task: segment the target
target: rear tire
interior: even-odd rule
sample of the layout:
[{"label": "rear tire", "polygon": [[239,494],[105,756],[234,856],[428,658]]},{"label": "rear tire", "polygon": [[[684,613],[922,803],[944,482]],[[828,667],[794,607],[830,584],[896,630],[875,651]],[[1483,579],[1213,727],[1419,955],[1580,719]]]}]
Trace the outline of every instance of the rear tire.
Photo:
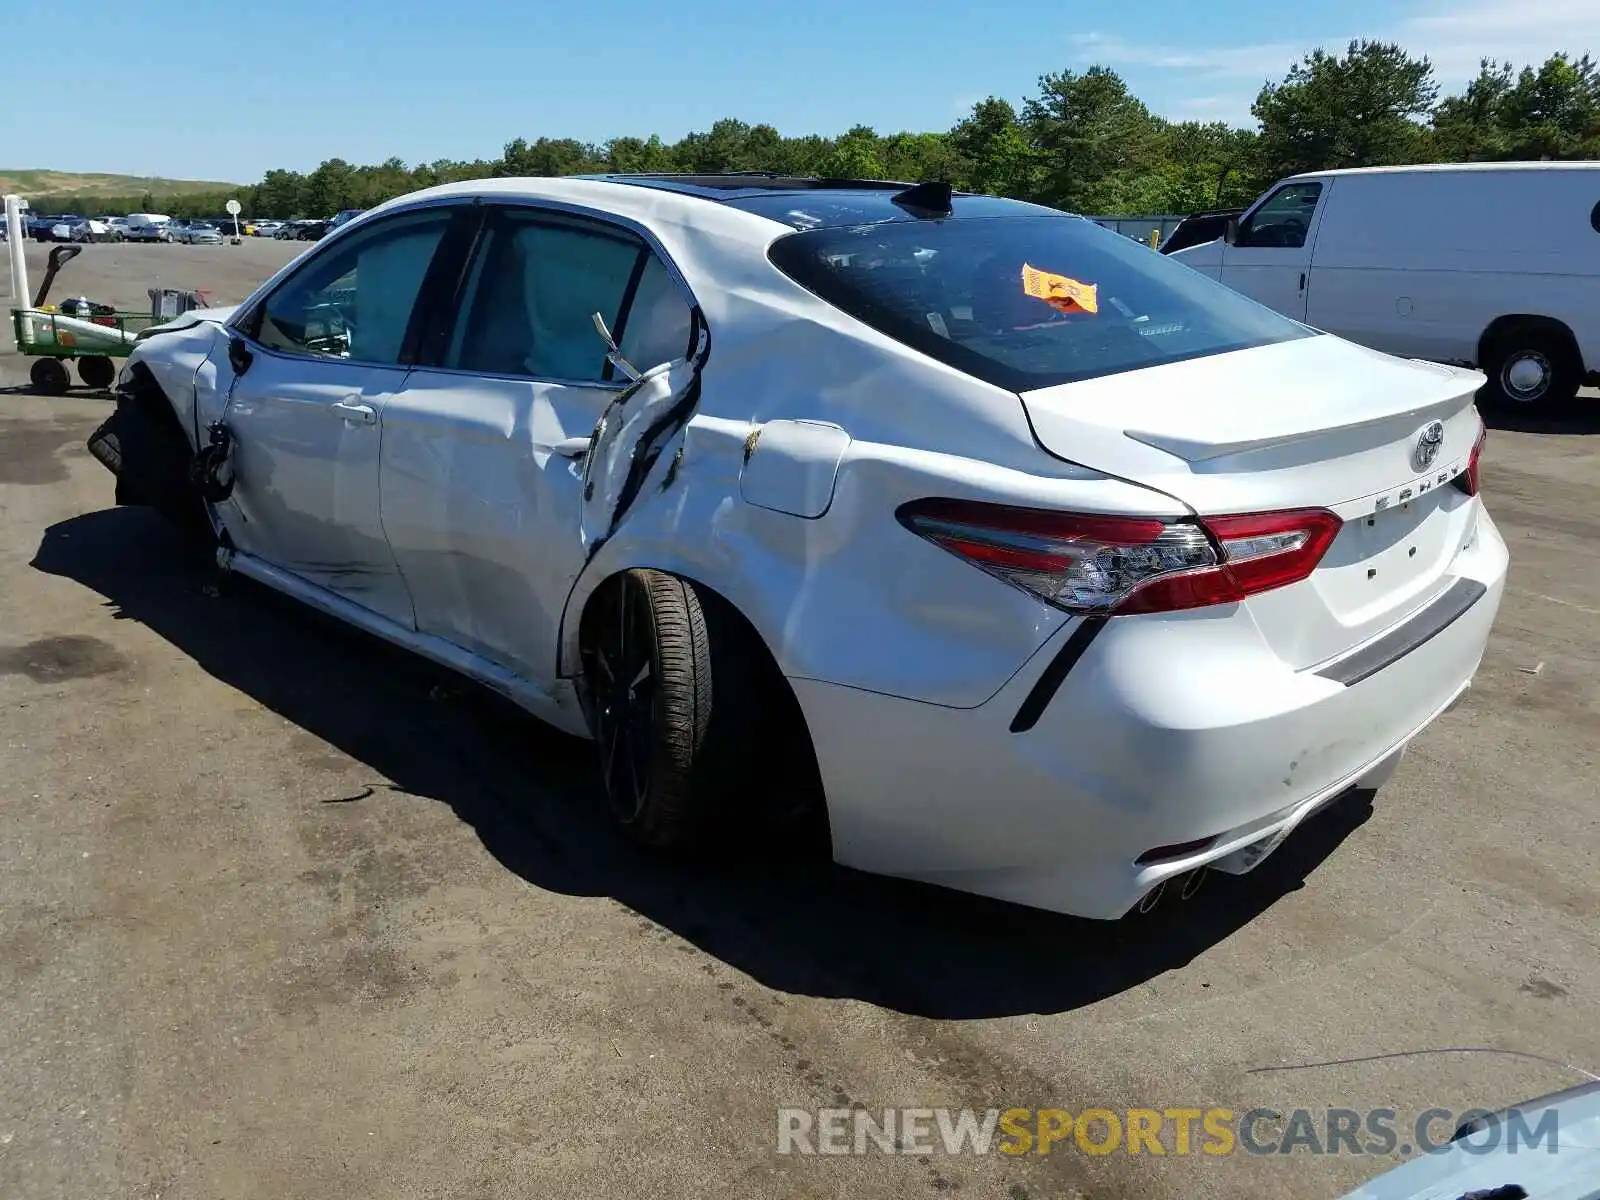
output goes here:
[{"label": "rear tire", "polygon": [[36,392],[51,396],[63,396],[68,392],[70,385],[70,377],[64,364],[57,358],[36,358],[30,368],[30,380]]},{"label": "rear tire", "polygon": [[676,850],[704,848],[726,829],[736,790],[746,778],[752,748],[751,722],[760,705],[751,668],[755,661],[736,629],[721,619],[715,602],[705,602],[692,582],[654,570],[629,570],[610,583],[586,617],[583,657],[586,703],[612,813],[632,839],[643,845]]},{"label": "rear tire", "polygon": [[1572,403],[1583,381],[1583,365],[1570,338],[1561,336],[1558,332],[1535,325],[1513,328],[1495,337],[1486,354],[1483,368],[1488,378],[1484,391],[1485,401],[1505,408],[1557,409]]}]

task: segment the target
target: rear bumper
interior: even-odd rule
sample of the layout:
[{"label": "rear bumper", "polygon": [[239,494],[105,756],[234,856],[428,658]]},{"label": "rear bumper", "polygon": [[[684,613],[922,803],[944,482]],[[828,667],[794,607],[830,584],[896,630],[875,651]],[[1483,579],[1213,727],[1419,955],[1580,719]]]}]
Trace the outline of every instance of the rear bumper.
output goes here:
[{"label": "rear bumper", "polygon": [[[1246,612],[1234,606],[1112,621],[1090,642],[1031,728],[1012,733],[1015,715],[1073,631],[1064,629],[993,699],[976,709],[951,709],[810,681],[793,681],[812,732],[827,789],[835,857],[845,864],[1085,916],[1116,918],[1165,878],[1224,859],[1237,870],[1241,849],[1291,829],[1345,788],[1386,778],[1410,740],[1461,694],[1478,668],[1501,597],[1507,562],[1505,547],[1487,514],[1480,512],[1478,533],[1451,568],[1476,600],[1425,638],[1398,636],[1424,614],[1417,614],[1334,664],[1296,671],[1274,656]],[[1143,852],[1201,839],[1215,839],[1195,854],[1141,866],[1134,862]],[[1370,647],[1390,638],[1383,665]],[[1362,670],[1339,668],[1365,652]]]}]

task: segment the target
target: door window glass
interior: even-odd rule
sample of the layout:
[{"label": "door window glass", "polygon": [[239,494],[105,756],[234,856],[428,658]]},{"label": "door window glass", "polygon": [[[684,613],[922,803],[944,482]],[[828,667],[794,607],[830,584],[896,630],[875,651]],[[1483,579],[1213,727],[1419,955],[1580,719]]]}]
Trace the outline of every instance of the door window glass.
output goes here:
[{"label": "door window glass", "polygon": [[655,255],[651,255],[642,273],[619,335],[619,349],[626,360],[638,370],[644,371],[659,364],[685,357],[689,352],[692,321],[690,305],[666,268]]},{"label": "door window glass", "polygon": [[605,347],[593,325],[592,314],[598,312],[614,331],[644,246],[628,235],[546,214],[504,212],[495,220],[480,252],[444,365],[451,368],[496,375],[529,376],[551,380],[599,383],[606,378]]},{"label": "door window glass", "polygon": [[1310,182],[1285,185],[1270,197],[1240,226],[1235,242],[1236,246],[1294,248],[1304,246],[1308,230],[1323,184]]},{"label": "door window glass", "polygon": [[386,220],[341,240],[319,253],[270,295],[251,320],[247,332],[266,347],[284,352],[384,364],[398,363],[411,315],[427,272],[452,217],[451,209],[433,209]]}]

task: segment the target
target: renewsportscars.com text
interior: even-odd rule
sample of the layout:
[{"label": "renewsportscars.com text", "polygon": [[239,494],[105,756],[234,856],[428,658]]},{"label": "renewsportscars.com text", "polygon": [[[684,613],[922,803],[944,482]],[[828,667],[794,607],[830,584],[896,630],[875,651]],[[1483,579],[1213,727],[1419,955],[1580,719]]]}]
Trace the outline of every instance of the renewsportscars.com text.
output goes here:
[{"label": "renewsportscars.com text", "polygon": [[1557,1110],[1547,1108],[1531,1118],[1515,1108],[1499,1114],[1478,1108],[1459,1112],[1435,1107],[1404,1117],[1396,1110],[1343,1108],[1279,1110],[1256,1108],[1241,1113],[1218,1107],[1129,1108],[1088,1108],[1075,1113],[1064,1109],[1011,1107],[1007,1109],[889,1108],[879,1110],[836,1108],[781,1108],[777,1114],[777,1150],[779,1154],[1041,1155],[1055,1153],[1203,1156],[1311,1154],[1390,1157],[1443,1152],[1463,1123],[1481,1122],[1483,1126],[1458,1143],[1468,1153],[1554,1151],[1560,1146]]}]

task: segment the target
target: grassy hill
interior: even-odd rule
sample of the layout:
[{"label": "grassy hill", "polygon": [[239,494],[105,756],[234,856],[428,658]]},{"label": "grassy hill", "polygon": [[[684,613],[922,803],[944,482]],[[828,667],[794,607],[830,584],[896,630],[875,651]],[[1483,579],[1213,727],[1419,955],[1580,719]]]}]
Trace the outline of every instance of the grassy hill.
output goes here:
[{"label": "grassy hill", "polygon": [[164,196],[176,196],[233,189],[240,185],[224,182],[187,180],[100,173],[77,173],[38,169],[0,169],[0,194],[16,193],[25,196],[116,196],[139,195],[146,191]]}]

